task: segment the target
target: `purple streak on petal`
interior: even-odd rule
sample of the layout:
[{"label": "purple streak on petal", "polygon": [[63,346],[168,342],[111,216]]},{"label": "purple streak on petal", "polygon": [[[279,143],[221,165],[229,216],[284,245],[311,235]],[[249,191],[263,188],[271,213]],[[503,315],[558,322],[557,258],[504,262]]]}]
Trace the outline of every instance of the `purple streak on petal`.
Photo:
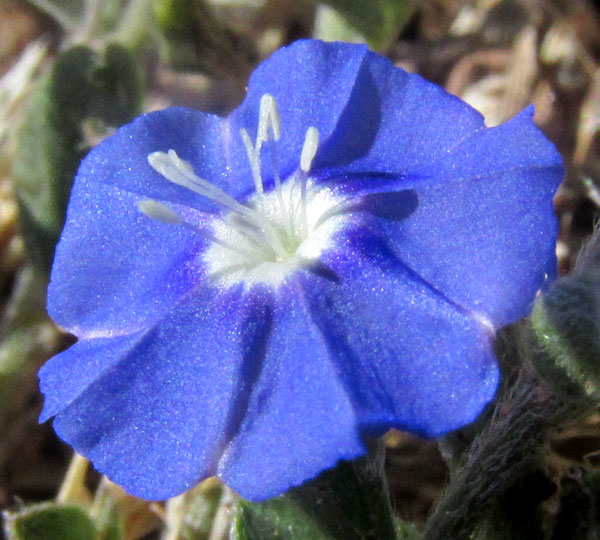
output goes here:
[{"label": "purple streak on petal", "polygon": [[[545,274],[553,274],[556,225],[550,201],[562,173],[558,154],[533,125],[531,109],[504,125],[488,131],[478,113],[439,87],[394,68],[390,62],[354,45],[302,41],[276,53],[253,74],[245,102],[227,120],[179,107],[142,116],[99,145],[85,158],[75,182],[67,222],[56,256],[49,293],[48,313],[81,338],[74,347],[52,359],[39,373],[46,399],[42,419],[56,414],[55,430],[103,472],[133,493],[150,499],[176,495],[208,475],[217,473],[245,497],[261,500],[301,483],[342,458],[353,458],[365,451],[360,436],[380,433],[393,426],[433,437],[471,422],[493,397],[499,376],[492,349],[493,329],[524,315]],[[283,179],[298,167],[306,128],[316,125],[322,138],[310,174],[354,199],[345,229],[318,262],[294,275],[274,295],[257,287],[222,290],[207,285],[201,256],[207,242],[186,228],[166,225],[143,216],[135,204],[148,197],[166,201],[187,219],[202,225],[212,203],[158,175],[147,163],[148,153],[173,149],[200,175],[236,197],[246,196],[254,189],[249,164],[238,131],[242,126],[255,136],[260,96],[271,92],[279,102],[283,137],[277,145]],[[266,186],[273,180],[267,143],[262,160]]]},{"label": "purple streak on petal", "polygon": [[414,211],[401,220],[380,219],[379,223],[398,257],[436,288],[455,302],[488,318],[498,327],[512,322],[528,313],[536,291],[556,272],[555,247],[557,228],[552,201],[552,197],[563,176],[559,154],[532,123],[530,109],[500,127],[481,132],[461,145],[456,151],[430,169],[432,177],[437,169],[438,183],[425,183],[413,190],[419,198]]},{"label": "purple streak on petal", "polygon": [[[103,374],[81,392],[80,383],[69,378],[62,381],[76,397],[66,408],[57,414],[54,424],[56,432],[80,453],[90,459],[96,468],[131,493],[149,499],[160,499],[177,495],[216,471],[217,462],[226,443],[226,432],[240,402],[238,396],[244,389],[251,371],[261,364],[262,349],[247,347],[258,335],[270,333],[268,298],[245,294],[240,287],[221,294],[212,287],[206,287],[186,297],[161,320],[139,335],[126,351],[116,341],[114,351],[82,341],[67,351],[72,360],[78,352],[97,356],[72,366],[70,376],[86,378],[89,365],[106,364]],[[60,361],[42,372],[43,384],[53,384],[54,370],[62,367]],[[252,370],[244,369],[245,362],[253,365]]]},{"label": "purple streak on petal", "polygon": [[440,435],[473,421],[494,395],[499,375],[493,352],[491,331],[475,317],[446,299],[393,257],[383,241],[362,231],[352,231],[345,240],[346,252],[330,253],[324,261],[339,278],[335,280],[309,278],[305,283],[313,316],[327,342],[347,390],[352,398],[357,420],[365,434],[380,434],[391,426],[428,436]]},{"label": "purple streak on petal", "polygon": [[279,296],[274,315],[273,331],[269,341],[263,367],[254,387],[247,411],[236,437],[231,442],[220,463],[219,475],[226,483],[245,497],[254,500],[262,500],[274,496],[315,476],[324,469],[334,466],[339,459],[352,459],[365,453],[365,449],[357,429],[352,406],[327,347],[326,339],[312,321],[301,290],[293,283],[277,291]]},{"label": "purple streak on petal", "polygon": [[[364,57],[367,52],[366,47],[342,43],[327,43],[311,40],[303,40],[278,50],[255,70],[248,83],[248,92],[243,104],[229,116],[232,140],[240,140],[238,129],[245,127],[253,139],[256,135],[260,101],[262,94],[269,93],[275,97],[280,110],[282,131],[281,140],[276,144],[282,178],[287,177],[299,167],[301,152],[307,128],[313,126],[319,130],[321,141],[327,139],[334,130],[352,91]],[[251,172],[247,159],[239,153],[232,153],[231,165],[234,173],[251,179]],[[264,179],[268,185],[273,180],[269,145],[265,144],[262,158]]]}]

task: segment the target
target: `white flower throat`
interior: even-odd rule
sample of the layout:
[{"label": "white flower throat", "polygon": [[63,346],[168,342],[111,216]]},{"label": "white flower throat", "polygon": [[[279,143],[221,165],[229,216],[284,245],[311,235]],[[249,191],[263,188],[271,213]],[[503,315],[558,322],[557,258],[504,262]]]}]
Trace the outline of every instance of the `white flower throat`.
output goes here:
[{"label": "white flower throat", "polygon": [[[167,152],[155,152],[148,155],[148,163],[169,181],[184,187],[213,201],[226,211],[213,214],[209,229],[201,229],[187,222],[175,211],[159,201],[148,199],[138,203],[139,210],[149,217],[168,224],[189,227],[211,240],[209,246],[201,255],[211,277],[223,285],[245,284],[249,286],[261,283],[275,287],[282,283],[289,274],[302,267],[309,267],[319,260],[322,252],[333,247],[333,237],[349,219],[347,201],[328,189],[315,186],[308,175],[319,144],[319,132],[314,126],[307,129],[300,157],[300,167],[289,178],[282,180],[279,175],[276,145],[281,136],[281,122],[276,102],[272,95],[266,94],[261,97],[256,141],[254,145],[246,129],[240,131],[250,164],[256,192],[243,204],[214,185],[196,175],[190,163],[181,159],[172,148]],[[274,188],[265,193],[261,167],[261,150],[264,143],[270,143]]]}]

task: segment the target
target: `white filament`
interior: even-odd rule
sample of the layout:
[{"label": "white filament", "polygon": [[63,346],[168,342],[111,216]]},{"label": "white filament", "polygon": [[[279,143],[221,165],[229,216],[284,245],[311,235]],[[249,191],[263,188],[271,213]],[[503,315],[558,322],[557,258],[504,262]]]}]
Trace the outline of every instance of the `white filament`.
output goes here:
[{"label": "white filament", "polygon": [[246,129],[242,127],[239,132],[246,150],[247,156],[250,163],[252,173],[255,185],[256,192],[260,194],[264,193],[264,189],[260,167],[260,160],[259,155]]},{"label": "white filament", "polygon": [[199,228],[185,221],[183,217],[165,204],[153,199],[145,199],[137,203],[138,209],[142,213],[148,217],[169,225],[184,226],[233,252],[246,258],[252,259],[256,256],[254,252],[245,250],[217,238],[214,234]]},{"label": "white filament", "polygon": [[[197,176],[191,164],[180,158],[172,148],[166,152],[154,152],[148,155],[149,164],[169,181],[186,188],[227,208],[230,212],[223,215],[213,215],[209,223],[212,231],[202,230],[186,221],[176,212],[161,202],[150,199],[138,203],[139,210],[149,217],[170,225],[181,225],[194,230],[210,240],[209,246],[202,255],[212,277],[227,285],[243,282],[247,285],[262,283],[277,287],[293,270],[317,260],[323,250],[330,248],[334,234],[349,218],[338,210],[344,206],[344,200],[326,190],[312,188],[308,176],[319,145],[319,132],[313,125],[307,129],[301,153],[299,170],[283,183],[280,177],[276,147],[282,132],[280,116],[275,98],[269,94],[264,94],[260,102],[256,141],[253,142],[247,130],[241,127],[240,135],[248,157],[256,192],[244,205],[213,184]],[[261,169],[261,152],[264,142],[269,142],[274,188],[271,192],[266,192]]]},{"label": "white filament", "polygon": [[[274,191],[269,192],[262,196],[255,195],[250,202],[255,203],[256,207],[273,225],[279,232],[288,252],[286,257],[279,259],[264,257],[258,264],[236,254],[218,245],[211,245],[204,254],[203,258],[211,275],[216,276],[219,282],[227,287],[242,282],[249,286],[260,283],[276,288],[284,281],[290,273],[318,259],[324,251],[332,247],[336,232],[348,222],[348,214],[335,214],[327,220],[320,220],[321,216],[331,209],[340,205],[342,199],[326,189],[316,189],[307,183],[306,198],[306,226],[301,223],[302,216],[298,211],[300,194],[294,181],[285,181],[282,186],[283,196],[292,203],[288,207],[295,209],[282,221],[278,199]],[[229,227],[221,222],[215,222],[215,236],[232,245],[243,246],[249,251],[253,249],[244,238],[239,229]]]},{"label": "white filament", "polygon": [[148,161],[152,168],[171,182],[186,188],[194,192],[232,209],[236,209],[240,205],[235,199],[212,184],[201,178],[196,175],[191,164],[180,158],[174,150],[170,149],[167,153],[163,152],[154,152],[148,155]]},{"label": "white filament", "polygon": [[183,160],[172,149],[167,152],[156,152],[149,154],[148,161],[151,166],[168,180],[178,185],[185,187],[242,215],[258,228],[279,255],[284,257],[285,251],[276,233],[269,222],[257,212],[251,208],[242,204],[212,184],[194,174],[191,164]]}]

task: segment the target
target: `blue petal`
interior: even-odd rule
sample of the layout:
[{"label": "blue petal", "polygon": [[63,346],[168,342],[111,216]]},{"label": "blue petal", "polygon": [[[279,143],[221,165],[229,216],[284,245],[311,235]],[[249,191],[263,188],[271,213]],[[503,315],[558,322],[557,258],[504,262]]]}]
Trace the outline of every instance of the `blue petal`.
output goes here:
[{"label": "blue petal", "polygon": [[560,157],[554,148],[533,125],[531,108],[500,127],[479,132],[429,168],[425,175],[438,180],[415,183],[414,192],[418,200],[410,213],[404,212],[402,219],[381,218],[379,222],[399,258],[433,286],[453,301],[486,317],[498,328],[528,314],[535,294],[548,278],[552,278],[556,271],[555,246],[557,226],[551,199],[563,177]]},{"label": "blue petal", "polygon": [[442,88],[425,80],[418,75],[407,73],[379,55],[368,52],[357,75],[352,94],[332,136],[320,148],[313,167],[317,175],[323,177],[341,176],[355,172],[374,172],[400,174],[410,174],[438,159],[464,139],[484,128],[483,117],[476,111],[458,98],[449,94]]},{"label": "blue petal", "polygon": [[[303,40],[278,50],[255,70],[248,83],[248,92],[243,104],[230,115],[231,137],[239,139],[238,129],[245,127],[254,138],[258,124],[260,97],[267,92],[275,97],[281,114],[282,133],[280,141],[276,144],[280,171],[283,179],[299,168],[301,152],[307,128],[313,126],[319,130],[321,141],[325,140],[332,134],[353,90],[357,75],[367,51],[366,47],[342,43],[326,43],[314,40]],[[268,144],[264,146],[263,173],[266,180],[272,179],[271,161]],[[250,178],[252,173],[245,158],[235,164],[234,171]]]},{"label": "blue petal", "polygon": [[195,285],[202,271],[197,260],[202,241],[201,237],[186,228],[167,225],[148,218],[137,209],[137,202],[143,198],[118,188],[79,177],[73,188],[65,227],[57,248],[49,287],[47,309],[53,319],[80,338],[93,335],[97,337],[130,334],[165,312],[179,297]]},{"label": "blue petal", "polygon": [[[41,373],[42,386],[48,391],[57,391],[58,380],[66,387],[59,390],[64,408],[56,417],[54,424],[56,432],[80,453],[89,458],[98,469],[131,493],[150,499],[160,499],[174,496],[191,487],[200,480],[215,473],[217,462],[237,421],[241,390],[260,363],[262,343],[270,333],[269,299],[242,294],[241,288],[217,296],[213,288],[207,287],[187,296],[164,319],[127,340],[114,340],[113,347],[88,340],[80,342],[52,361]],[[88,382],[90,365],[100,377]],[[72,363],[65,378],[62,370],[67,363]],[[83,385],[78,378],[86,379]]]},{"label": "blue petal", "polygon": [[326,340],[354,406],[356,418],[364,433],[380,434],[392,426],[427,436],[436,436],[472,422],[494,396],[499,376],[492,348],[492,330],[471,314],[449,302],[396,259],[385,244],[374,236],[354,231],[345,237],[346,252],[326,256],[323,262],[329,266],[332,279],[306,277],[305,285],[314,319]]},{"label": "blue petal", "polygon": [[166,152],[173,148],[182,159],[190,162],[198,176],[233,194],[245,191],[253,185],[251,176],[231,171],[232,163],[238,163],[246,154],[237,133],[233,140],[228,122],[220,117],[189,109],[174,107],[138,116],[133,122],[118,129],[116,133],[93,148],[82,162],[75,181],[98,182],[119,187],[124,190],[154,198],[194,207],[201,210],[214,208],[214,204],[207,199],[183,187],[171,183],[153,169],[148,163],[147,158],[150,153],[158,151]]},{"label": "blue petal", "polygon": [[108,336],[101,338],[91,338],[82,340],[46,362],[39,371],[40,389],[44,396],[44,405],[39,419],[42,423],[66,408],[82,394],[97,380],[105,374],[134,348],[144,332],[139,331],[129,334]]},{"label": "blue petal", "polygon": [[278,292],[280,296],[274,314],[273,333],[268,343],[262,368],[256,379],[245,417],[241,421],[238,432],[225,453],[219,467],[219,476],[232,488],[251,500],[261,500],[277,495],[335,465],[339,459],[352,459],[365,453],[365,449],[357,430],[353,409],[322,334],[311,320],[302,291],[292,287]]}]

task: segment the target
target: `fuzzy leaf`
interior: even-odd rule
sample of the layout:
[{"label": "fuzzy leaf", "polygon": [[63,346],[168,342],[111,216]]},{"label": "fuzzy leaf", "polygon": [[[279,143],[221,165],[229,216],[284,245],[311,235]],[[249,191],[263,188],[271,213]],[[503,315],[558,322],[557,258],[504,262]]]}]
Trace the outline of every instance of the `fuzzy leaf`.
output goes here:
[{"label": "fuzzy leaf", "polygon": [[251,42],[241,42],[240,38],[232,33],[215,15],[211,7],[201,0],[153,0],[152,8],[155,19],[164,38],[161,49],[161,56],[176,69],[185,70],[204,70],[212,73],[219,72],[244,73],[249,68],[249,61],[256,56]]},{"label": "fuzzy leaf", "polygon": [[88,118],[97,118],[108,124],[119,125],[131,119],[139,110],[141,96],[139,79],[133,58],[122,46],[108,46],[104,63],[87,47],[76,47],[65,52],[57,60],[49,74],[42,80],[31,99],[20,134],[13,169],[17,196],[20,206],[21,225],[29,257],[36,266],[46,271],[50,268],[56,242],[62,228],[73,177],[87,147],[81,124]]},{"label": "fuzzy leaf", "polygon": [[532,324],[538,340],[546,354],[536,358],[536,367],[540,372],[557,390],[575,397],[586,397],[596,401],[600,399],[600,365],[597,358],[600,353],[600,296],[597,292],[600,285],[600,272],[590,270],[583,272],[577,272],[560,280],[545,294],[537,301],[532,314]]},{"label": "fuzzy leaf", "polygon": [[[341,461],[337,467],[322,474],[318,478],[291,490],[286,494],[262,503],[239,502],[234,523],[232,539],[237,540],[262,540],[273,538],[280,540],[312,540],[317,538],[325,540],[392,540],[396,538],[397,527],[392,518],[388,499],[381,480],[372,464],[362,458],[353,462]],[[405,534],[399,538],[414,538]]]},{"label": "fuzzy leaf", "polygon": [[5,530],[9,540],[97,540],[97,532],[94,524],[89,516],[82,508],[75,506],[55,506],[51,504],[43,504],[30,507],[20,512],[14,513],[5,513]]},{"label": "fuzzy leaf", "polygon": [[325,3],[336,9],[347,21],[366,37],[370,44],[379,49],[385,49],[399,33],[412,13],[414,7],[413,2],[405,0],[372,0],[368,2],[361,0],[326,0]]}]

